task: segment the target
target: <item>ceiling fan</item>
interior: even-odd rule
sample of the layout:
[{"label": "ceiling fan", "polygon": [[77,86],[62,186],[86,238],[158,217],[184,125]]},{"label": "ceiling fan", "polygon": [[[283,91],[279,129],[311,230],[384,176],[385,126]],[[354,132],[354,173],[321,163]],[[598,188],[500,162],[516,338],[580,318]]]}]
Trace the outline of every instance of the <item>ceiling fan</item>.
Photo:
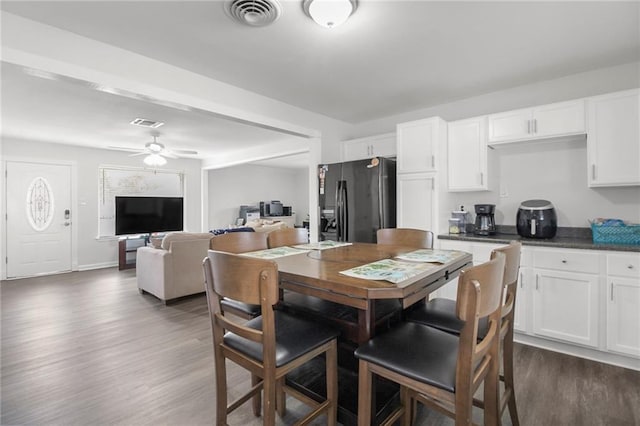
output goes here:
[{"label": "ceiling fan", "polygon": [[192,150],[169,150],[162,144],[157,141],[157,136],[153,136],[153,141],[146,143],[144,148],[135,148],[111,146],[109,148],[126,151],[135,152],[129,156],[147,155],[144,160],[145,164],[154,166],[166,164],[166,158],[171,158],[173,159],[178,158],[184,155],[197,155],[199,152]]}]

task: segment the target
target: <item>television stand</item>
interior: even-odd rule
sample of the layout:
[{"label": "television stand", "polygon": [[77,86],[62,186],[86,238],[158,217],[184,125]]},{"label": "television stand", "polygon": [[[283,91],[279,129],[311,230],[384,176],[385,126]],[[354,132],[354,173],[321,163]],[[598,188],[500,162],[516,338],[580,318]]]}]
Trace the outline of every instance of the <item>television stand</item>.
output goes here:
[{"label": "television stand", "polygon": [[136,267],[136,256],[138,248],[146,246],[148,241],[148,235],[139,235],[141,236],[127,237],[120,239],[118,244],[119,248],[118,264],[119,270],[131,269]]}]

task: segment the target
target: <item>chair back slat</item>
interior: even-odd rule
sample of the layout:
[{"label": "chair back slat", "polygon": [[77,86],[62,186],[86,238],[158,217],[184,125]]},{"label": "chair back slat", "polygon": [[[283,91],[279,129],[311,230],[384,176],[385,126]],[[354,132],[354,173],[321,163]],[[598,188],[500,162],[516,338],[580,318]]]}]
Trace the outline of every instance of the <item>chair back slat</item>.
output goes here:
[{"label": "chair back slat", "polygon": [[423,230],[407,228],[384,228],[377,231],[377,244],[394,245],[401,245],[419,248],[433,248],[433,232]]},{"label": "chair back slat", "polygon": [[505,269],[503,281],[505,296],[505,300],[502,307],[502,317],[503,321],[508,320],[509,314],[513,311],[515,304],[519,273],[521,252],[522,246],[520,242],[512,241],[509,245],[497,248],[492,251],[492,259],[495,253],[503,253],[505,256]]},{"label": "chair back slat", "polygon": [[262,343],[263,339],[263,332],[259,330],[253,329],[242,325],[225,317],[225,316],[219,313],[215,314],[215,318],[216,324],[223,328],[224,330],[229,331],[242,337],[256,342]]},{"label": "chair back slat", "polygon": [[242,253],[266,249],[268,248],[267,239],[267,235],[263,233],[251,232],[232,232],[230,233],[216,236],[211,239],[210,248],[213,250],[231,253]]},{"label": "chair back slat", "polygon": [[267,237],[268,247],[272,248],[285,246],[289,246],[308,243],[308,232],[306,228],[285,228],[270,232]]},{"label": "chair back slat", "polygon": [[[276,304],[279,298],[278,287],[278,275],[277,264],[272,261],[247,257],[213,250],[208,250],[208,256],[211,265],[212,289],[217,295],[249,304],[260,305],[264,302],[270,305]],[[264,286],[264,281],[271,285]]]},{"label": "chair back slat", "polygon": [[[474,316],[485,317],[492,313],[501,305],[502,299],[502,295],[505,259],[504,254],[497,254],[493,259],[489,261],[462,271],[459,276],[456,315],[463,321],[472,321]],[[481,297],[477,300],[475,290],[469,287],[472,281],[478,281],[480,288]],[[468,305],[472,305],[477,302],[476,312],[473,312],[468,309]]]}]

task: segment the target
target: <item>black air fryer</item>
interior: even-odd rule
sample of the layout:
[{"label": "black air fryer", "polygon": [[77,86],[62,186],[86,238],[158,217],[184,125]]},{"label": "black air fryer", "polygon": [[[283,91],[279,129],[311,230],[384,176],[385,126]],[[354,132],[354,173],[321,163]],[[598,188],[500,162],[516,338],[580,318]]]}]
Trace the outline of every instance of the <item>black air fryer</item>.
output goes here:
[{"label": "black air fryer", "polygon": [[518,234],[523,237],[545,239],[553,238],[556,234],[557,228],[557,218],[555,209],[552,203],[546,200],[528,200],[521,203],[517,213],[517,217],[516,221]]}]

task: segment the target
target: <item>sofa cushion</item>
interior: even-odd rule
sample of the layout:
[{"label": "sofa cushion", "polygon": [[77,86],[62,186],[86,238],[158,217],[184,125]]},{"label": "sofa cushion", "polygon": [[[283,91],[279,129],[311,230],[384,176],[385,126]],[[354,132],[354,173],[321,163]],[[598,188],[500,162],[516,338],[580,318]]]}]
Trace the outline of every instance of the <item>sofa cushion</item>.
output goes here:
[{"label": "sofa cushion", "polygon": [[213,238],[213,234],[209,233],[203,233],[181,232],[170,232],[163,238],[161,246],[162,249],[169,250],[172,242],[175,241],[181,241],[199,239],[209,239]]},{"label": "sofa cushion", "polygon": [[162,242],[163,238],[156,237],[152,237],[149,239],[152,247],[158,249],[162,248]]}]

